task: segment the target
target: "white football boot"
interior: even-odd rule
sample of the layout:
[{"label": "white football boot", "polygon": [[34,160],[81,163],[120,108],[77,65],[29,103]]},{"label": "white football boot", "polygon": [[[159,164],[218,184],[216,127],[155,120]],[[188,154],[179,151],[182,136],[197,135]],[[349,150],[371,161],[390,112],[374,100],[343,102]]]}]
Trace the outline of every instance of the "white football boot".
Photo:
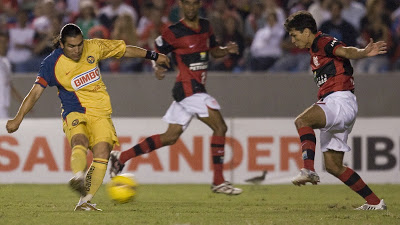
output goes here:
[{"label": "white football boot", "polygon": [[238,195],[242,193],[242,189],[233,187],[231,183],[227,181],[226,181],[218,185],[212,185],[211,188],[214,193],[221,193],[229,195]]},{"label": "white football boot", "polygon": [[313,185],[317,185],[318,182],[320,182],[320,179],[317,173],[308,169],[302,168],[297,176],[292,179],[292,183],[295,185],[299,186],[304,185],[308,182],[312,183]]},{"label": "white football boot", "polygon": [[383,199],[380,199],[382,200],[378,203],[380,204],[375,205],[371,205],[367,203],[366,203],[359,207],[354,210],[387,210],[387,207]]}]

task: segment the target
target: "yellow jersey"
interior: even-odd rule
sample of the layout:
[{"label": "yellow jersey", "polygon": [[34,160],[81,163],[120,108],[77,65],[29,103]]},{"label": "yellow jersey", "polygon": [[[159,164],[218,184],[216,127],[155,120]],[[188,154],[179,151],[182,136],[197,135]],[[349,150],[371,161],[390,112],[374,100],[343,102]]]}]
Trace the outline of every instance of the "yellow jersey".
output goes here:
[{"label": "yellow jersey", "polygon": [[43,60],[35,83],[41,85],[44,89],[48,86],[56,86],[58,89],[58,95],[61,101],[62,107],[62,117],[65,118],[70,112],[78,112],[90,115],[104,117],[110,117],[112,112],[110,98],[102,79],[98,64],[100,60],[112,57],[119,58],[124,55],[126,48],[125,42],[121,40],[91,39],[84,41],[81,59],[77,62],[65,56],[61,47],[55,50]]}]

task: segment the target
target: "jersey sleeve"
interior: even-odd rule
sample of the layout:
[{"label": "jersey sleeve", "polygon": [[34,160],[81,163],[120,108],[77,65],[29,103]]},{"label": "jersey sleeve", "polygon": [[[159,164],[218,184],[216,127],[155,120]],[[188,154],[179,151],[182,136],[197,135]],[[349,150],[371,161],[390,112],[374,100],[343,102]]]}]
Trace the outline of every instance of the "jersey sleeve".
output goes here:
[{"label": "jersey sleeve", "polygon": [[99,57],[100,55],[99,60],[101,60],[113,57],[117,58],[121,58],[125,53],[126,49],[126,45],[124,41],[122,40],[118,40],[98,39],[93,39],[92,41],[97,45],[98,49],[100,52]]},{"label": "jersey sleeve", "polygon": [[48,60],[52,57],[48,57],[41,63],[39,71],[37,77],[35,81],[35,84],[38,84],[45,88],[48,86],[52,86],[56,85],[56,81],[54,73],[54,68],[55,64],[51,64],[50,60]]},{"label": "jersey sleeve", "polygon": [[156,38],[155,40],[155,44],[157,52],[164,54],[167,54],[173,51],[174,49],[173,45],[172,45],[175,38],[173,34],[170,30],[171,29],[165,29],[162,34],[162,35]]},{"label": "jersey sleeve", "polygon": [[335,38],[330,39],[332,40],[327,41],[327,42],[324,48],[325,52],[329,57],[333,57],[335,56],[334,53],[336,49],[340,46],[345,46],[343,42],[340,41]]}]

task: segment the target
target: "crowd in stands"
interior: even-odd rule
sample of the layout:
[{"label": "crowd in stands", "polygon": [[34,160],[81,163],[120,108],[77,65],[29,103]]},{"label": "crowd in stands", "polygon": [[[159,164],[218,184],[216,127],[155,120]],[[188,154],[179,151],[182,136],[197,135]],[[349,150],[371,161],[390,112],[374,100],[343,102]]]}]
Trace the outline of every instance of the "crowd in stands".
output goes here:
[{"label": "crowd in stands", "polygon": [[[223,46],[232,40],[237,43],[240,51],[239,55],[230,55],[220,59],[212,59],[209,66],[210,70],[239,72],[246,71],[262,71],[267,73],[282,72],[304,72],[310,70],[310,57],[306,50],[297,49],[292,43],[283,25],[288,15],[299,10],[308,10],[315,17],[319,30],[333,36],[351,46],[364,47],[372,37],[375,41],[383,40],[388,43],[388,54],[363,59],[353,62],[355,73],[360,74],[400,71],[400,0],[201,0],[203,4],[200,15],[211,21],[217,41]],[[53,42],[64,23],[75,23],[81,27],[85,38],[100,38],[125,40],[126,44],[139,46],[154,50],[154,39],[159,36],[164,28],[180,20],[179,0],[0,0],[0,32],[7,32],[9,36],[9,48],[7,54],[14,73],[37,72],[43,59],[52,51]],[[147,72],[152,69],[148,61],[139,59],[125,59],[119,60],[112,59],[101,62],[102,72],[119,73]]]}]

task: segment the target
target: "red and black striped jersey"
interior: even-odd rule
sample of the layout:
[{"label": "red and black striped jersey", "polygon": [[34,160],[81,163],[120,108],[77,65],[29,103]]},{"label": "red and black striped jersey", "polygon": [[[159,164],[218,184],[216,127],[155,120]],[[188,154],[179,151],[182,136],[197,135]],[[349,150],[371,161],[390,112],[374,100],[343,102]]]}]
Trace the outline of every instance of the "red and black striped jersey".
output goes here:
[{"label": "red and black striped jersey", "polygon": [[205,86],[207,75],[209,56],[209,50],[217,46],[214,34],[211,26],[208,20],[200,18],[199,21],[199,28],[195,30],[189,27],[181,20],[177,23],[170,26],[161,33],[163,34],[154,41],[158,52],[165,54],[172,53],[173,61],[176,62],[179,72],[176,78],[176,82],[173,89],[173,96],[176,101],[180,101],[186,97],[190,96],[196,93],[206,92]]},{"label": "red and black striped jersey", "polygon": [[330,94],[336,91],[354,91],[353,69],[349,60],[345,58],[339,57],[334,54],[336,50],[339,46],[346,46],[344,43],[331,36],[318,32],[316,35],[314,40],[310,49],[311,59],[311,65],[314,76],[314,80],[319,88],[318,95],[318,99],[325,97]]}]

